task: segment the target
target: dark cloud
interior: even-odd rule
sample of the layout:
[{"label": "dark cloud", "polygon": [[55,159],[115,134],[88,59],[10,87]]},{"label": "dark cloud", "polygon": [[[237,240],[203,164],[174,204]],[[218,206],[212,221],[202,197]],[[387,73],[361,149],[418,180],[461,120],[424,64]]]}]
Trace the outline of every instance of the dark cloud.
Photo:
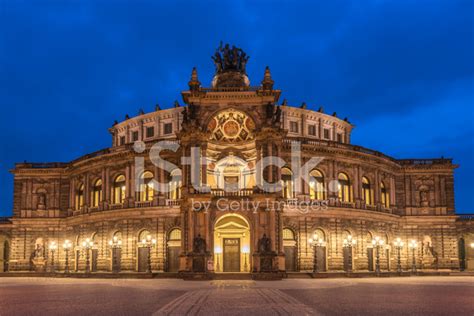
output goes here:
[{"label": "dark cloud", "polygon": [[[259,84],[266,64],[270,66],[277,85],[292,104],[300,104],[304,99],[313,109],[323,104],[327,110],[350,118],[357,126],[354,132],[354,143],[381,150],[398,157],[443,155],[454,157],[461,167],[456,174],[457,210],[467,212],[473,203],[470,163],[474,157],[472,139],[474,55],[473,40],[473,1],[420,1],[414,2],[384,1],[322,1],[317,3],[286,1],[208,1],[159,3],[154,1],[41,1],[32,4],[25,1],[12,1],[0,4],[0,90],[2,114],[0,118],[0,182],[0,214],[9,214],[12,201],[12,177],[6,172],[18,161],[66,161],[110,145],[107,129],[115,119],[122,120],[126,113],[136,114],[139,108],[151,111],[157,102],[166,107],[180,97],[179,92],[186,87],[192,67],[197,65],[201,81],[209,85],[213,72],[210,56],[221,40],[242,46],[250,56],[249,73],[252,83]],[[461,115],[463,124],[457,123]]]}]

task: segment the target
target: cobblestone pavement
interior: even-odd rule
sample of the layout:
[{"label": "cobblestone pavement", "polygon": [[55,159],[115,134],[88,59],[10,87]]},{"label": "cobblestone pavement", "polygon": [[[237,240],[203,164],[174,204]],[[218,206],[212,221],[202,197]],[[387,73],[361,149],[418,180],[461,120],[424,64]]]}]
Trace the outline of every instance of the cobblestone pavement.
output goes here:
[{"label": "cobblestone pavement", "polygon": [[403,277],[398,278],[342,279],[293,279],[265,282],[245,280],[187,281],[168,279],[118,279],[114,280],[96,279],[7,278],[0,278],[0,315],[119,315],[381,315],[474,315],[474,277]]}]

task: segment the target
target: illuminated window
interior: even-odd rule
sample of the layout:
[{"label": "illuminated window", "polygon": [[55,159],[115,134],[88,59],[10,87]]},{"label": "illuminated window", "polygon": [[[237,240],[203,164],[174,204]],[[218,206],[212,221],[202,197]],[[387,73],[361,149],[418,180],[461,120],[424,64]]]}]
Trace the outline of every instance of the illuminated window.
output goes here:
[{"label": "illuminated window", "polygon": [[298,133],[298,122],[292,121],[290,121],[290,132],[294,133]]},{"label": "illuminated window", "polygon": [[126,187],[126,183],[124,175],[120,175],[116,177],[114,183],[113,181],[112,194],[112,203],[115,204],[121,204],[123,203],[125,199]]},{"label": "illuminated window", "polygon": [[76,197],[75,206],[76,210],[80,210],[84,205],[84,184],[80,184],[76,192]]},{"label": "illuminated window", "polygon": [[362,198],[364,199],[365,203],[369,205],[373,205],[373,191],[371,187],[370,181],[365,177],[363,177],[362,180]]},{"label": "illuminated window", "polygon": [[390,198],[388,189],[385,186],[383,182],[380,183],[381,191],[381,203],[385,208],[389,208],[390,206]]},{"label": "illuminated window", "polygon": [[91,196],[92,207],[98,207],[100,202],[102,201],[102,180],[100,179],[98,179],[94,184],[92,189]]},{"label": "illuminated window", "polygon": [[181,240],[181,230],[177,228],[173,229],[172,229],[169,234],[169,239],[167,240]]},{"label": "illuminated window", "polygon": [[349,179],[347,175],[343,173],[339,173],[338,178],[338,195],[339,199],[343,202],[352,202],[352,187]]},{"label": "illuminated window", "polygon": [[310,174],[309,184],[310,190],[310,199],[315,200],[324,200],[325,198],[324,183],[324,177],[322,173],[318,170],[312,170]]},{"label": "illuminated window", "polygon": [[140,184],[140,192],[138,192],[138,200],[142,202],[148,201],[152,201],[153,199],[154,192],[153,185],[153,175],[150,171],[146,171],[141,175]]},{"label": "illuminated window", "polygon": [[293,230],[292,230],[288,228],[284,228],[283,231],[283,239],[286,240],[295,240],[295,236]]},{"label": "illuminated window", "polygon": [[181,198],[181,192],[180,190],[182,182],[181,181],[182,177],[181,170],[179,169],[174,169],[170,174],[169,185],[169,189],[168,198],[171,200],[177,200]]},{"label": "illuminated window", "polygon": [[171,134],[172,132],[172,123],[165,123],[164,126],[164,134]]},{"label": "illuminated window", "polygon": [[283,197],[287,199],[292,199],[294,196],[294,183],[292,177],[292,173],[290,169],[288,168],[282,168],[281,171],[281,176],[283,188]]}]

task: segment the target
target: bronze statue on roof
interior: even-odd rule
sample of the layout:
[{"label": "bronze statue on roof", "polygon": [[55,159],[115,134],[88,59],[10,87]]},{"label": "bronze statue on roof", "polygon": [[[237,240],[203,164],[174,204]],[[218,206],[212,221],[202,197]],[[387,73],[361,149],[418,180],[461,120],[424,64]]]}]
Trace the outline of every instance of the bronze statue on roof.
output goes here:
[{"label": "bronze statue on roof", "polygon": [[246,74],[246,65],[250,57],[240,48],[233,45],[231,48],[229,44],[222,45],[222,41],[211,59],[214,61],[216,74],[231,71],[236,71],[241,73]]}]

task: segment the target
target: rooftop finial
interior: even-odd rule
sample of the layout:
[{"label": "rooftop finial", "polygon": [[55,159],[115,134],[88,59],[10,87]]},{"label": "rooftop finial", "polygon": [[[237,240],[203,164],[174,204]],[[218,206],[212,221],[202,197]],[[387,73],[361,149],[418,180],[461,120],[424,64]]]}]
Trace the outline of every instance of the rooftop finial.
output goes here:
[{"label": "rooftop finial", "polygon": [[299,107],[302,109],[306,109],[307,107],[307,106],[306,102],[302,102],[301,106]]},{"label": "rooftop finial", "polygon": [[193,67],[192,73],[191,75],[191,79],[188,84],[191,91],[195,91],[200,89],[199,88],[201,84],[198,79],[198,76],[196,67]]},{"label": "rooftop finial", "polygon": [[262,81],[262,86],[263,90],[272,90],[274,82],[271,75],[270,68],[267,66],[265,69],[264,78]]}]

